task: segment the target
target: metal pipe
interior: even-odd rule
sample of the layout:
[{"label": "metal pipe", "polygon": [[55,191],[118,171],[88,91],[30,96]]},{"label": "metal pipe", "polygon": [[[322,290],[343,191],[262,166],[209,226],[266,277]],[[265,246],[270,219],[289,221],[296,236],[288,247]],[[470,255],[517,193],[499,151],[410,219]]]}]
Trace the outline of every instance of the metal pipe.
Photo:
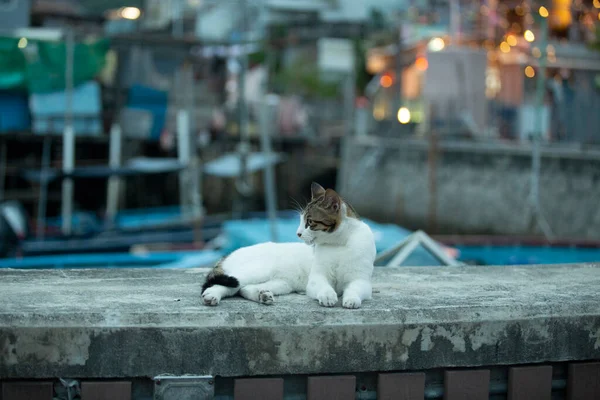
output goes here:
[{"label": "metal pipe", "polygon": [[[436,129],[430,124],[429,131],[429,140],[428,163],[428,185],[429,191],[428,224],[430,232],[437,232],[437,160],[439,152],[438,145],[438,138]],[[435,116],[432,113],[434,108],[430,105],[429,108],[429,115],[432,120],[435,120]]]},{"label": "metal pipe", "polygon": [[36,231],[38,239],[43,239],[45,235],[45,223],[47,206],[48,180],[51,152],[51,136],[45,135],[43,143],[43,147],[41,171],[40,188],[40,193],[38,201],[38,205],[36,227]]},{"label": "metal pipe", "polygon": [[260,137],[261,151],[263,155],[268,161],[263,171],[266,205],[270,228],[271,236],[271,241],[276,242],[278,237],[277,232],[277,225],[276,221],[277,213],[277,198],[275,188],[275,182],[274,165],[269,161],[272,155],[271,140],[271,136],[269,127],[271,119],[270,106],[266,97],[266,95],[261,104],[261,110],[260,114],[261,118],[261,133]]},{"label": "metal pipe", "polygon": [[402,74],[404,66],[404,56],[403,51],[406,39],[405,35],[406,31],[402,25],[398,31],[398,36],[397,49],[395,63],[395,79],[396,87],[395,91],[394,98],[395,105],[393,114],[397,113],[402,106],[403,102],[402,89],[403,84],[402,79]]},{"label": "metal pipe", "polygon": [[180,37],[184,35],[183,16],[183,5],[181,0],[171,0],[171,8],[173,20],[172,21],[172,35],[175,37]]},{"label": "metal pipe", "polygon": [[0,201],[4,200],[4,195],[5,183],[7,164],[7,149],[6,140],[1,139],[0,160]]},{"label": "metal pipe", "polygon": [[[272,116],[268,93],[269,91],[269,79],[274,68],[274,60],[273,51],[267,51],[266,70],[263,86],[263,101],[261,102],[260,117],[260,134],[261,151],[266,159],[270,159],[272,154],[271,131]],[[265,199],[271,234],[271,241],[278,242],[277,225],[277,197],[274,165],[268,162],[263,172]],[[261,17],[268,11],[266,4],[261,10]]]},{"label": "metal pipe", "polygon": [[180,163],[186,168],[179,172],[179,182],[180,202],[181,214],[189,214],[189,203],[190,199],[188,195],[190,184],[190,163],[191,159],[190,154],[190,140],[189,117],[188,110],[182,107],[177,114],[177,135],[178,157]]},{"label": "metal pipe", "polygon": [[459,0],[449,0],[450,25],[451,35],[454,46],[455,45],[459,44],[461,40],[461,34],[460,30],[461,20],[461,15],[460,4]]},{"label": "metal pipe", "polygon": [[343,88],[344,102],[344,133],[340,145],[340,155],[341,163],[337,173],[336,186],[336,190],[344,194],[346,188],[347,181],[346,177],[347,171],[346,164],[349,159],[350,153],[350,146],[354,136],[354,104],[356,96],[355,87],[355,66],[353,62],[344,82]]},{"label": "metal pipe", "polygon": [[535,127],[532,140],[533,140],[531,170],[531,179],[530,205],[532,209],[532,218],[531,223],[537,222],[547,240],[550,240],[553,236],[552,231],[541,210],[539,195],[539,179],[541,167],[541,153],[540,148],[542,135],[544,96],[546,77],[546,50],[548,33],[547,18],[542,18],[540,30],[541,32],[540,45],[542,53],[538,75],[536,89],[536,103],[537,109]]},{"label": "metal pipe", "polygon": [[[69,27],[66,31],[66,56],[65,83],[66,105],[64,120],[63,143],[63,172],[68,174],[73,171],[75,162],[75,134],[73,124],[73,88],[74,84],[73,80],[74,62],[74,31]],[[62,231],[64,235],[71,235],[72,231],[73,197],[74,188],[72,179],[68,178],[62,182]]]},{"label": "metal pipe", "polygon": [[[109,167],[114,169],[121,167],[122,153],[122,130],[119,122],[114,122],[110,130],[109,153]],[[107,219],[112,222],[113,222],[118,211],[118,206],[119,194],[121,182],[121,178],[114,176],[110,176],[108,180],[107,195]]]},{"label": "metal pipe", "polygon": [[[248,123],[249,118],[248,114],[248,110],[245,97],[245,79],[248,66],[248,57],[245,49],[241,46],[241,53],[238,59],[240,63],[240,69],[238,77],[238,96],[239,128],[240,142],[238,146],[238,153],[240,157],[240,173],[236,185],[238,193],[242,198],[239,213],[243,216],[245,199],[250,193],[250,186],[247,168],[248,156],[250,151],[250,147]],[[243,20],[241,32],[241,43],[245,40],[248,28],[247,9],[247,0],[242,0],[241,7],[243,14]]]}]

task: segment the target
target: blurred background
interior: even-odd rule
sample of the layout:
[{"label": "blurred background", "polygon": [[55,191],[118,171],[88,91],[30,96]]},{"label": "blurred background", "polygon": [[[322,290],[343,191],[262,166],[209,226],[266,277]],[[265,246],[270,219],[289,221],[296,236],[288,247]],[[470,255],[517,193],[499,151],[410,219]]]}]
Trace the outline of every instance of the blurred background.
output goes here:
[{"label": "blurred background", "polygon": [[109,264],[116,266],[160,265],[201,266],[236,248],[266,240],[293,241],[297,217],[293,209],[309,200],[311,181],[336,190],[370,223],[376,233],[381,265],[500,264],[600,261],[600,80],[600,0],[0,0],[0,241],[3,266],[28,268]]}]

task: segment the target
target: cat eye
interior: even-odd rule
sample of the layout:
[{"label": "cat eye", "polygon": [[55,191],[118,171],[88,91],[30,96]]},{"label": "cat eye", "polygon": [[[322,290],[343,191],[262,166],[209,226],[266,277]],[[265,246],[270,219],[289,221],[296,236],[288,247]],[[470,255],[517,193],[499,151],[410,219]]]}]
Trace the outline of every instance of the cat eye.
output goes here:
[{"label": "cat eye", "polygon": [[313,221],[311,218],[308,218],[307,220],[307,224],[312,225]]}]

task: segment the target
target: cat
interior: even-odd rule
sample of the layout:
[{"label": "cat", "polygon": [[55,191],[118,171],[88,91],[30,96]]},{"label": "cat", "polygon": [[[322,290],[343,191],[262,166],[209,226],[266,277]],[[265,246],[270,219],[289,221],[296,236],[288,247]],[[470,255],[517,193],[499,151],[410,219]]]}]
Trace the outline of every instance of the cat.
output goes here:
[{"label": "cat", "polygon": [[307,283],[309,271],[313,263],[313,251],[311,247],[303,243],[280,243],[266,242],[238,249],[219,261],[207,277],[202,289],[202,297],[205,305],[214,306],[218,305],[221,299],[239,294],[246,299],[267,305],[274,304],[274,296],[305,291]]},{"label": "cat", "polygon": [[315,182],[311,186],[311,201],[300,213],[300,225],[296,234],[305,243],[263,243],[239,249],[219,261],[207,277],[201,291],[204,305],[217,306],[222,298],[239,294],[246,299],[267,305],[274,304],[274,296],[302,292],[319,301],[322,306],[331,307],[337,303],[337,294],[343,295],[342,306],[348,308],[359,308],[363,300],[370,299],[372,290],[370,281],[375,257],[375,247],[373,235],[369,227],[358,219],[356,212],[331,189],[326,190]]},{"label": "cat", "polygon": [[326,189],[314,182],[311,186],[311,201],[301,213],[297,236],[314,249],[314,263],[309,274],[306,290],[308,296],[319,301],[320,306],[334,307],[338,300],[338,296],[342,296],[342,307],[353,309],[360,308],[364,300],[371,299],[372,293],[371,279],[376,255],[374,235],[368,225],[361,221],[353,208],[347,203],[332,189]]}]

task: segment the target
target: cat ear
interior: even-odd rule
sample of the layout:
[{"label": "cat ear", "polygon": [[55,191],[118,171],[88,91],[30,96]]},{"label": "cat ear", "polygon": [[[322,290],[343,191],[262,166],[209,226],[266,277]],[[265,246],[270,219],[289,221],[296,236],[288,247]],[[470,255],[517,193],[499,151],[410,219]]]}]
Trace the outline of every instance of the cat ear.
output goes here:
[{"label": "cat ear", "polygon": [[333,190],[328,188],[325,192],[325,204],[327,204],[327,208],[329,208],[336,212],[340,209],[341,203],[341,199],[337,193]]},{"label": "cat ear", "polygon": [[312,199],[318,198],[324,195],[326,191],[325,190],[322,186],[315,182],[312,182],[311,187],[311,191]]}]

